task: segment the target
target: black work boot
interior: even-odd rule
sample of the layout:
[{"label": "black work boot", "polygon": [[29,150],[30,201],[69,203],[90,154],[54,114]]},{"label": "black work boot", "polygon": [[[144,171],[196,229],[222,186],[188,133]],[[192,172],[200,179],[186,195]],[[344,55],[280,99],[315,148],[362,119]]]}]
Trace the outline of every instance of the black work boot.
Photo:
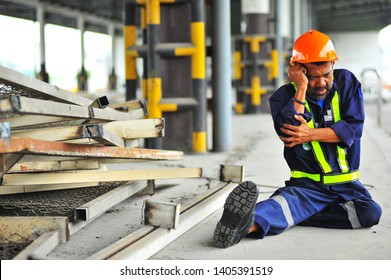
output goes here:
[{"label": "black work boot", "polygon": [[250,229],[254,224],[254,215],[255,207],[257,202],[258,194],[259,193],[256,184],[250,181],[245,181],[238,185],[229,195],[224,205],[224,211],[222,217],[218,223],[217,223],[213,238],[216,246],[222,248],[226,248],[238,243],[243,237],[247,235]]}]

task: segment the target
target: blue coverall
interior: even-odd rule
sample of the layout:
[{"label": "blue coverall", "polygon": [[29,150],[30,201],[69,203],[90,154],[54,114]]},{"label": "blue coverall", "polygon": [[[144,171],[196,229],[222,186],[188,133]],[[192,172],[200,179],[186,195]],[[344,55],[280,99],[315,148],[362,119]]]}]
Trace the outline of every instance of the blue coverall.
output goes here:
[{"label": "blue coverall", "polygon": [[[259,226],[261,230],[257,235],[261,238],[267,235],[275,235],[283,232],[294,225],[303,225],[333,228],[350,228],[370,227],[378,223],[382,212],[381,208],[371,197],[369,193],[359,180],[346,183],[330,184],[325,185],[307,178],[291,178],[285,182],[285,187],[279,188],[269,199],[259,202],[256,206],[254,220]],[[344,69],[336,69],[334,73],[332,89],[325,99],[322,108],[318,102],[307,97],[311,113],[306,109],[302,116],[308,121],[314,117],[317,128],[331,127],[341,139],[340,146],[346,149],[349,171],[359,170],[360,160],[360,139],[362,135],[365,116],[364,112],[363,97],[360,83],[352,73]],[[296,113],[292,99],[295,93],[295,88],[293,84],[287,84],[282,86],[271,96],[269,101],[275,130],[278,135],[282,135],[280,128],[286,123],[297,125],[301,124],[294,117]],[[315,158],[313,151],[304,145],[297,145],[292,148],[284,147],[284,157],[290,169],[313,174],[322,174],[322,170]],[[337,155],[335,143],[321,143],[322,148],[332,170],[330,174],[341,173]],[[336,90],[339,95],[340,120],[335,122],[331,110],[331,102]]]}]

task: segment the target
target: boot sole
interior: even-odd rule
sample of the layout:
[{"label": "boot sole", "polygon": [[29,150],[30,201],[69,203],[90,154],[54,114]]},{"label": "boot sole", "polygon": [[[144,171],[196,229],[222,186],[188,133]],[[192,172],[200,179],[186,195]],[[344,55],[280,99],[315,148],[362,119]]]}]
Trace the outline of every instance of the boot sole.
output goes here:
[{"label": "boot sole", "polygon": [[224,211],[221,220],[217,223],[213,238],[216,247],[222,248],[226,248],[237,243],[246,235],[253,224],[254,211],[258,196],[258,188],[253,182],[247,181],[237,186],[229,195],[224,205]]}]

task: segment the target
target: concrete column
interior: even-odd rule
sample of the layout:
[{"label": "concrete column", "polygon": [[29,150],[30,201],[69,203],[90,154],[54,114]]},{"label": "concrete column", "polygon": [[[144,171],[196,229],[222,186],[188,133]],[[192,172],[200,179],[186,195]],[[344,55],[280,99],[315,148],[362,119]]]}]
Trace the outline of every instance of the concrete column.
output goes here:
[{"label": "concrete column", "polygon": [[300,36],[301,32],[301,27],[300,29],[301,23],[301,17],[300,0],[292,0],[292,21],[291,19],[292,25],[292,37],[293,41]]},{"label": "concrete column", "polygon": [[227,151],[231,148],[232,142],[232,100],[231,77],[231,49],[230,26],[230,1],[222,0],[212,0],[213,40],[213,55],[212,59],[213,75],[213,132],[213,150],[217,152]]},{"label": "concrete column", "polygon": [[287,76],[287,66],[289,62],[291,52],[290,23],[291,23],[290,16],[291,5],[290,0],[275,0],[275,16],[276,42],[276,46],[278,53],[278,76],[276,79],[276,87],[279,87],[288,81]]},{"label": "concrete column", "polygon": [[81,59],[81,67],[80,72],[78,76],[78,87],[79,91],[88,91],[88,79],[87,74],[84,63],[85,63],[85,47],[84,42],[85,22],[83,15],[79,15],[78,20],[78,28],[80,31],[80,39]]},{"label": "concrete column", "polygon": [[270,48],[268,46],[267,38],[270,34],[270,0],[242,0],[242,16],[245,28],[244,33],[244,40],[245,44],[243,50],[243,59],[246,65],[243,69],[243,80],[245,88],[243,97],[244,101],[244,113],[258,113],[269,110],[268,99],[269,97],[266,90],[266,87],[271,86],[273,82],[268,79],[268,70],[264,62],[270,60]]},{"label": "concrete column", "polygon": [[40,55],[40,70],[38,74],[38,78],[43,81],[48,82],[49,82],[49,76],[46,70],[46,60],[45,29],[45,10],[42,3],[37,8],[37,19],[40,25],[39,30],[40,43],[39,47]]},{"label": "concrete column", "polygon": [[117,88],[117,78],[115,68],[116,47],[115,32],[115,28],[113,24],[110,24],[109,27],[109,33],[111,37],[111,67],[111,71],[109,74],[109,84],[108,86],[109,90],[116,90]]}]

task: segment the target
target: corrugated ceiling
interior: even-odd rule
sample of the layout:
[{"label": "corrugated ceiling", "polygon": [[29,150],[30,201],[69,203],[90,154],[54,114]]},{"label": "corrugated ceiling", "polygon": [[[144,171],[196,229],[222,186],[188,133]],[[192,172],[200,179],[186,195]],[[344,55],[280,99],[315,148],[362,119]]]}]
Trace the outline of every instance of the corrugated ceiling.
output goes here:
[{"label": "corrugated ceiling", "polygon": [[323,30],[324,32],[339,31],[360,31],[379,30],[388,25],[391,24],[391,0],[371,0],[373,1],[365,0],[313,0],[314,19],[319,30]]},{"label": "corrugated ceiling", "polygon": [[[312,11],[314,27],[324,32],[347,31],[358,31],[379,30],[391,23],[391,0],[312,0]],[[36,14],[34,4],[42,3],[46,6],[54,7],[56,8],[46,12],[46,18],[47,22],[77,28],[77,21],[74,17],[68,16],[62,12],[63,10],[72,11],[80,11],[85,14],[93,16],[120,24],[123,22],[123,9],[125,0],[41,0],[0,0],[0,14],[29,19],[36,20]],[[100,32],[106,32],[107,26],[99,25],[99,21],[93,22],[86,20],[87,30],[92,30]],[[241,0],[231,0],[233,5]],[[57,8],[58,13],[54,12]]]}]

